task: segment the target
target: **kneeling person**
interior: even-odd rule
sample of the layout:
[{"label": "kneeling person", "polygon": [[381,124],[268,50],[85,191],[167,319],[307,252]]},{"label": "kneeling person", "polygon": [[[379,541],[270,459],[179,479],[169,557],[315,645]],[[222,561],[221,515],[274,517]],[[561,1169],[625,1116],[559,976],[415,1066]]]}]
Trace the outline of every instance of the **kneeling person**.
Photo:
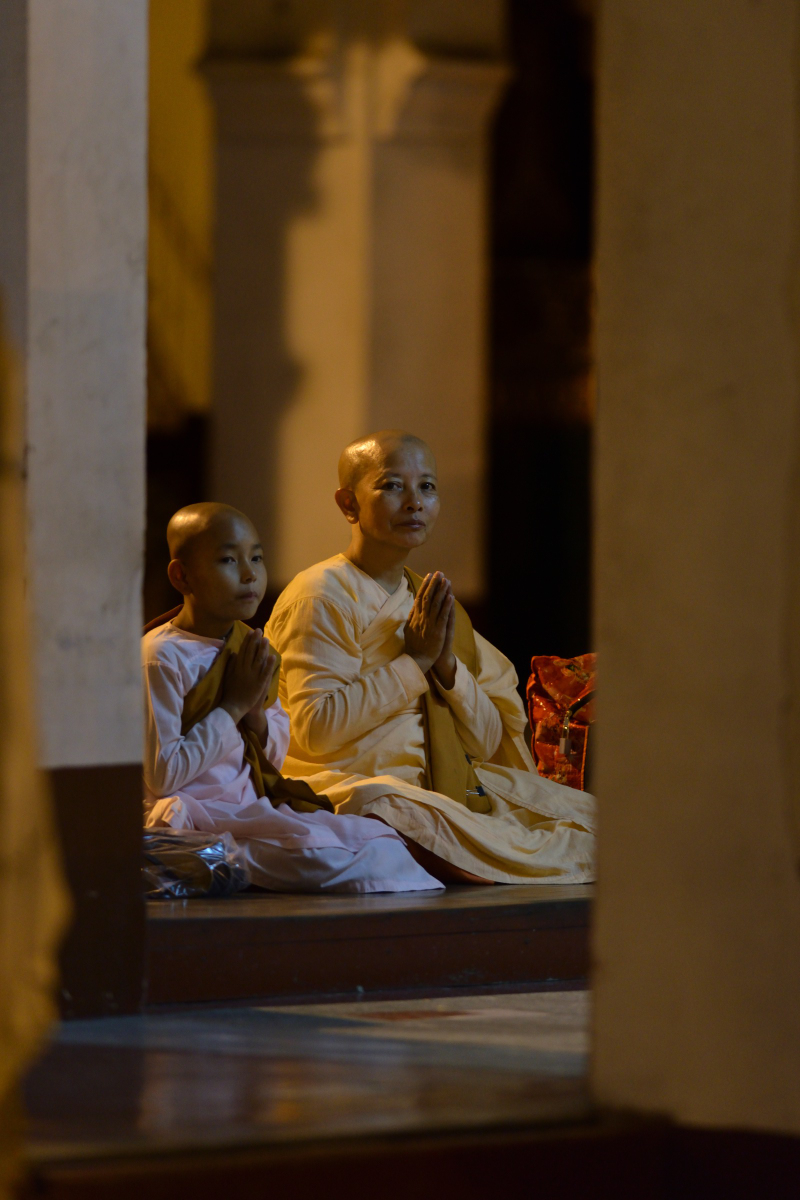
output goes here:
[{"label": "kneeling person", "polygon": [[220,504],[197,504],[178,511],[169,522],[170,580],[185,599],[177,616],[145,634],[142,645],[145,688],[146,747],[144,764],[146,825],[231,833],[246,852],[254,883],[271,890],[359,892],[424,890],[441,886],[411,857],[400,836],[386,826],[358,816],[337,816],[326,797],[317,795],[303,782],[283,778],[279,772],[289,741],[289,720],[277,696],[277,657],[260,631],[246,627],[264,596],[267,580],[261,545],[250,521],[235,509]]},{"label": "kneeling person", "polygon": [[523,737],[526,721],[512,664],[474,630],[440,572],[421,580],[404,567],[411,550],[427,541],[439,511],[435,460],[424,441],[400,431],[387,431],[351,444],[342,454],[337,502],[352,530],[349,550],[300,573],[279,597],[266,631],[282,657],[281,695],[292,720],[286,769],[334,802],[337,812],[372,815],[400,832],[419,861],[444,882],[583,883],[594,878],[593,797],[539,777]]}]

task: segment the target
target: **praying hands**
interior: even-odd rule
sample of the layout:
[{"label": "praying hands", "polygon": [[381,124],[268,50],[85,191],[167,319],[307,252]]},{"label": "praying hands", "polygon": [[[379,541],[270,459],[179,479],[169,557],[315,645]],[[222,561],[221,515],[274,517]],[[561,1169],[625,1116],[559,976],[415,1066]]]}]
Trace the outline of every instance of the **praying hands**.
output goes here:
[{"label": "praying hands", "polygon": [[253,630],[245,639],[238,653],[231,656],[226,674],[221,706],[229,713],[236,724],[242,722],[256,733],[263,745],[267,730],[267,720],[264,708],[277,662],[277,656],[273,653],[268,639],[262,636],[261,630]]},{"label": "praying hands", "polygon": [[426,675],[432,669],[437,679],[445,689],[450,690],[455,685],[456,661],[452,650],[455,627],[455,602],[450,582],[440,571],[426,576],[416,596],[404,629],[405,650]]}]

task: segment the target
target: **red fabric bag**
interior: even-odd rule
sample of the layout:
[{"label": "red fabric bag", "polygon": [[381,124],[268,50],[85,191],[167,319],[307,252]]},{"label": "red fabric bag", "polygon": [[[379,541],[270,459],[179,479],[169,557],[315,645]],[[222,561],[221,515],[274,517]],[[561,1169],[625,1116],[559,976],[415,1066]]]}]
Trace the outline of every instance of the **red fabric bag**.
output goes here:
[{"label": "red fabric bag", "polygon": [[532,753],[539,775],[583,791],[585,782],[588,730],[594,719],[594,696],[596,676],[596,654],[590,653],[572,658],[561,658],[554,656],[535,656],[531,662],[531,673],[526,690],[529,719],[532,732]]}]

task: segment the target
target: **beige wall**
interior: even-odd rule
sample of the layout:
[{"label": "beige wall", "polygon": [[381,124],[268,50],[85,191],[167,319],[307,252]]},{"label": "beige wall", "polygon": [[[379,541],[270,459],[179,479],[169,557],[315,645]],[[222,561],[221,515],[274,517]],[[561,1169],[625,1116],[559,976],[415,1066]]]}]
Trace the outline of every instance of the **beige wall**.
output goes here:
[{"label": "beige wall", "polygon": [[790,818],[800,779],[792,754],[799,735],[784,719],[800,700],[800,662],[790,656],[800,622],[796,588],[798,497],[798,305],[798,92],[800,15],[793,0],[647,0],[604,0],[599,48],[599,238],[596,631],[602,666],[598,783],[601,811],[600,879],[595,938],[596,992],[595,1089],[604,1103],[670,1114],[685,1121],[800,1131],[800,889]]},{"label": "beige wall", "polygon": [[28,584],[33,620],[41,763],[49,767],[138,761],[141,754],[141,684],[138,654],[141,619],[141,567],[144,512],[144,334],[145,297],[147,0],[26,0],[16,0],[4,8],[0,56],[0,157],[13,180],[0,209],[0,289],[7,312],[9,341],[21,368],[27,439]]},{"label": "beige wall", "polygon": [[439,529],[414,566],[448,571],[461,597],[475,600],[483,593],[486,163],[486,127],[506,74],[498,57],[502,5],[440,2],[429,6],[382,1],[366,7],[357,0],[296,4],[269,10],[248,0],[211,5],[211,49],[207,72],[216,115],[215,319],[212,463],[212,493],[247,510],[262,529],[272,581],[281,586],[304,567],[347,546],[348,530],[333,502],[338,454],[349,440],[385,425],[406,427],[431,440],[439,458],[443,511]]},{"label": "beige wall", "polygon": [[207,90],[198,68],[207,44],[207,0],[150,0],[148,189],[149,193],[148,273],[149,422],[152,428],[168,428],[179,423],[186,415],[206,411],[211,401],[211,306],[213,163],[212,115]]},{"label": "beige wall", "polygon": [[503,5],[497,0],[303,0],[273,7],[258,0],[151,0],[149,419],[152,428],[175,426],[187,412],[211,412],[210,494],[243,507],[263,530],[272,585],[284,585],[299,569],[346,546],[349,532],[333,501],[339,448],[352,438],[385,424],[409,427],[431,440],[438,454],[444,505],[439,528],[415,566],[446,569],[463,598],[478,599],[484,590],[485,260],[486,126],[502,87]]}]

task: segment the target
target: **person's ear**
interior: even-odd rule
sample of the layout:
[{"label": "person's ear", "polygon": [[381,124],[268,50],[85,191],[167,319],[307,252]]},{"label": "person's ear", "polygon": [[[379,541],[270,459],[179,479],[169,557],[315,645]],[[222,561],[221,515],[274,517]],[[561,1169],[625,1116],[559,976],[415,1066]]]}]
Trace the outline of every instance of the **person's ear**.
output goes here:
[{"label": "person's ear", "polygon": [[184,565],[179,559],[172,559],[169,564],[167,570],[168,577],[173,587],[183,595],[187,595],[191,591]]},{"label": "person's ear", "polygon": [[353,489],[349,487],[341,487],[335,493],[335,501],[349,523],[356,524],[359,519],[359,506]]}]

